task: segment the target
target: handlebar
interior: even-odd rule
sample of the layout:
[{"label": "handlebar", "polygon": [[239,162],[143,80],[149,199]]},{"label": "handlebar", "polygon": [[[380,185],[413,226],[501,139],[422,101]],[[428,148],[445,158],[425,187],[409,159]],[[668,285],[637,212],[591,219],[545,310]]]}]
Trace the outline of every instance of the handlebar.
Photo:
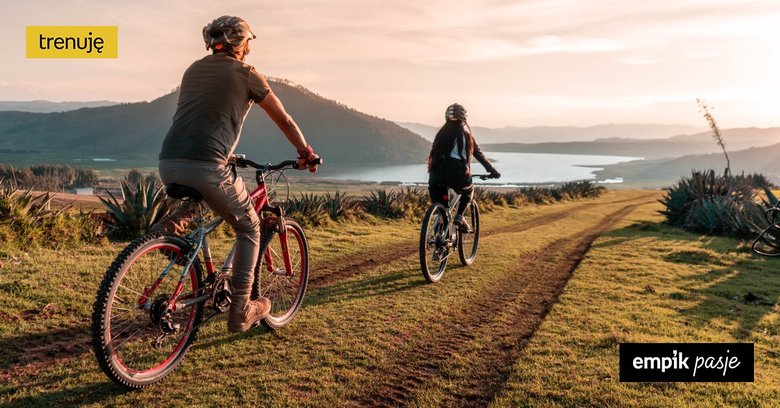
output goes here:
[{"label": "handlebar", "polygon": [[496,178],[498,177],[494,177],[490,174],[475,174],[471,176],[474,177],[478,178],[482,180],[486,180]]},{"label": "handlebar", "polygon": [[304,167],[298,167],[298,160],[287,160],[275,165],[269,164],[261,165],[251,160],[246,159],[244,155],[235,155],[235,166],[243,168],[251,167],[264,172],[280,170],[287,168],[299,169],[308,167],[312,165],[322,165],[323,161],[321,157],[308,162]]}]

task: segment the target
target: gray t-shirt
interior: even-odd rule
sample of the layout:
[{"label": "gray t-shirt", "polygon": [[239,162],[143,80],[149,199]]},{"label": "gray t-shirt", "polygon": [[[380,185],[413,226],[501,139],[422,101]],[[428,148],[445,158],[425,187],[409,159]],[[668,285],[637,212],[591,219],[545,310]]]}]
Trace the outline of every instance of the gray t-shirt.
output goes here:
[{"label": "gray t-shirt", "polygon": [[260,103],[271,90],[265,78],[252,67],[224,53],[207,56],[193,63],[183,75],[178,102],[172,125],[163,142],[159,159],[186,159],[220,163],[225,164],[238,143],[245,118],[254,101]]}]

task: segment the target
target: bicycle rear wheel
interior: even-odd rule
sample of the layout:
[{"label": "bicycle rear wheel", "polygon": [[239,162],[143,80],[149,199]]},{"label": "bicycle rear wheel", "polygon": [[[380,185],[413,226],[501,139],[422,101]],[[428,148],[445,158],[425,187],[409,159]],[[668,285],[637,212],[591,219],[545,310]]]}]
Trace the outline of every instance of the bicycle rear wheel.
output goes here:
[{"label": "bicycle rear wheel", "polygon": [[178,366],[194,340],[202,317],[203,303],[171,309],[169,305],[172,297],[179,301],[196,297],[201,286],[201,266],[197,258],[184,277],[183,285],[178,293],[179,281],[184,271],[184,262],[189,246],[182,238],[168,234],[156,234],[142,237],[130,243],[118,256],[106,273],[99,290],[93,311],[92,333],[93,347],[98,363],[105,374],[114,381],[128,388],[140,389],[158,382]]},{"label": "bicycle rear wheel", "polygon": [[469,225],[469,231],[458,231],[458,251],[460,260],[463,266],[468,266],[473,263],[477,256],[479,240],[479,210],[476,202],[472,202],[467,208],[464,214],[464,216]]},{"label": "bicycle rear wheel", "polygon": [[451,252],[451,248],[448,244],[447,229],[447,211],[443,205],[437,203],[430,206],[423,219],[420,238],[420,263],[423,276],[431,283],[438,282],[442,277],[446,268],[448,256]]},{"label": "bicycle rear wheel", "polygon": [[284,251],[281,237],[276,228],[269,228],[262,234],[260,257],[255,273],[255,280],[253,286],[253,298],[259,295],[269,298],[271,302],[271,309],[268,316],[262,321],[263,325],[273,330],[283,327],[292,321],[302,305],[307,285],[309,264],[307,241],[302,228],[294,221],[285,219],[287,247],[291,264],[291,273],[287,273],[284,261]]}]

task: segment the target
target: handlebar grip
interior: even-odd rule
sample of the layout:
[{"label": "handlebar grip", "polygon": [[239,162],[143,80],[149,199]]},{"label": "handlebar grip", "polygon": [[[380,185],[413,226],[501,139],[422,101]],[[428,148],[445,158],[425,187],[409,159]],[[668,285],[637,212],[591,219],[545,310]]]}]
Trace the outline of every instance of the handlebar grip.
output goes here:
[{"label": "handlebar grip", "polygon": [[314,165],[321,165],[324,163],[323,158],[319,157],[317,158],[312,160],[308,162],[305,166],[301,167],[299,167],[297,163],[293,166],[296,169],[300,169],[308,167]]}]

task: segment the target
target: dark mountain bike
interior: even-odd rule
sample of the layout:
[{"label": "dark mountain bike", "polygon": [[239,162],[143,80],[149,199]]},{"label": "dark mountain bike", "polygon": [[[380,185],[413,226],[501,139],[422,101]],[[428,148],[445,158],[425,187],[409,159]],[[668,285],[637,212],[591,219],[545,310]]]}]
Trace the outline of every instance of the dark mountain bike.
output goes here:
[{"label": "dark mountain bike", "polygon": [[[449,257],[457,250],[462,265],[468,266],[473,263],[477,256],[479,241],[479,209],[477,203],[472,200],[468,205],[463,213],[468,225],[466,229],[457,227],[453,222],[462,196],[458,194],[451,194],[446,207],[440,203],[433,203],[428,209],[423,219],[420,237],[420,245],[419,249],[421,270],[425,279],[432,283],[438,282],[442,277],[446,269]],[[484,180],[491,178],[491,175],[473,175],[472,177]]]},{"label": "dark mountain bike", "polygon": [[778,220],[778,215],[780,215],[780,200],[774,206],[767,209],[764,214],[769,225],[752,241],[751,247],[752,251],[759,255],[771,257],[776,257],[780,256],[780,220]]},{"label": "dark mountain bike", "polygon": [[[121,252],[107,271],[100,287],[94,307],[92,329],[94,351],[101,369],[112,380],[128,388],[140,389],[158,382],[175,369],[185,356],[202,324],[229,309],[231,296],[230,279],[235,246],[231,249],[220,270],[215,270],[207,236],[224,221],[220,217],[205,221],[202,204],[198,204],[200,212],[192,232],[184,237],[166,233],[149,234],[133,241]],[[275,329],[285,326],[294,318],[302,304],[308,280],[309,258],[307,242],[302,228],[295,221],[285,218],[283,208],[271,203],[271,192],[283,177],[286,169],[297,168],[297,161],[285,161],[276,165],[260,165],[237,155],[234,166],[256,168],[257,188],[250,194],[262,225],[260,256],[255,271],[253,298],[261,295],[269,298],[273,304],[270,313],[261,323],[269,328]],[[169,185],[165,187],[171,197],[200,203],[201,195],[189,186]],[[269,189],[266,184],[266,176],[277,176]],[[318,159],[310,164],[322,164]]]}]

